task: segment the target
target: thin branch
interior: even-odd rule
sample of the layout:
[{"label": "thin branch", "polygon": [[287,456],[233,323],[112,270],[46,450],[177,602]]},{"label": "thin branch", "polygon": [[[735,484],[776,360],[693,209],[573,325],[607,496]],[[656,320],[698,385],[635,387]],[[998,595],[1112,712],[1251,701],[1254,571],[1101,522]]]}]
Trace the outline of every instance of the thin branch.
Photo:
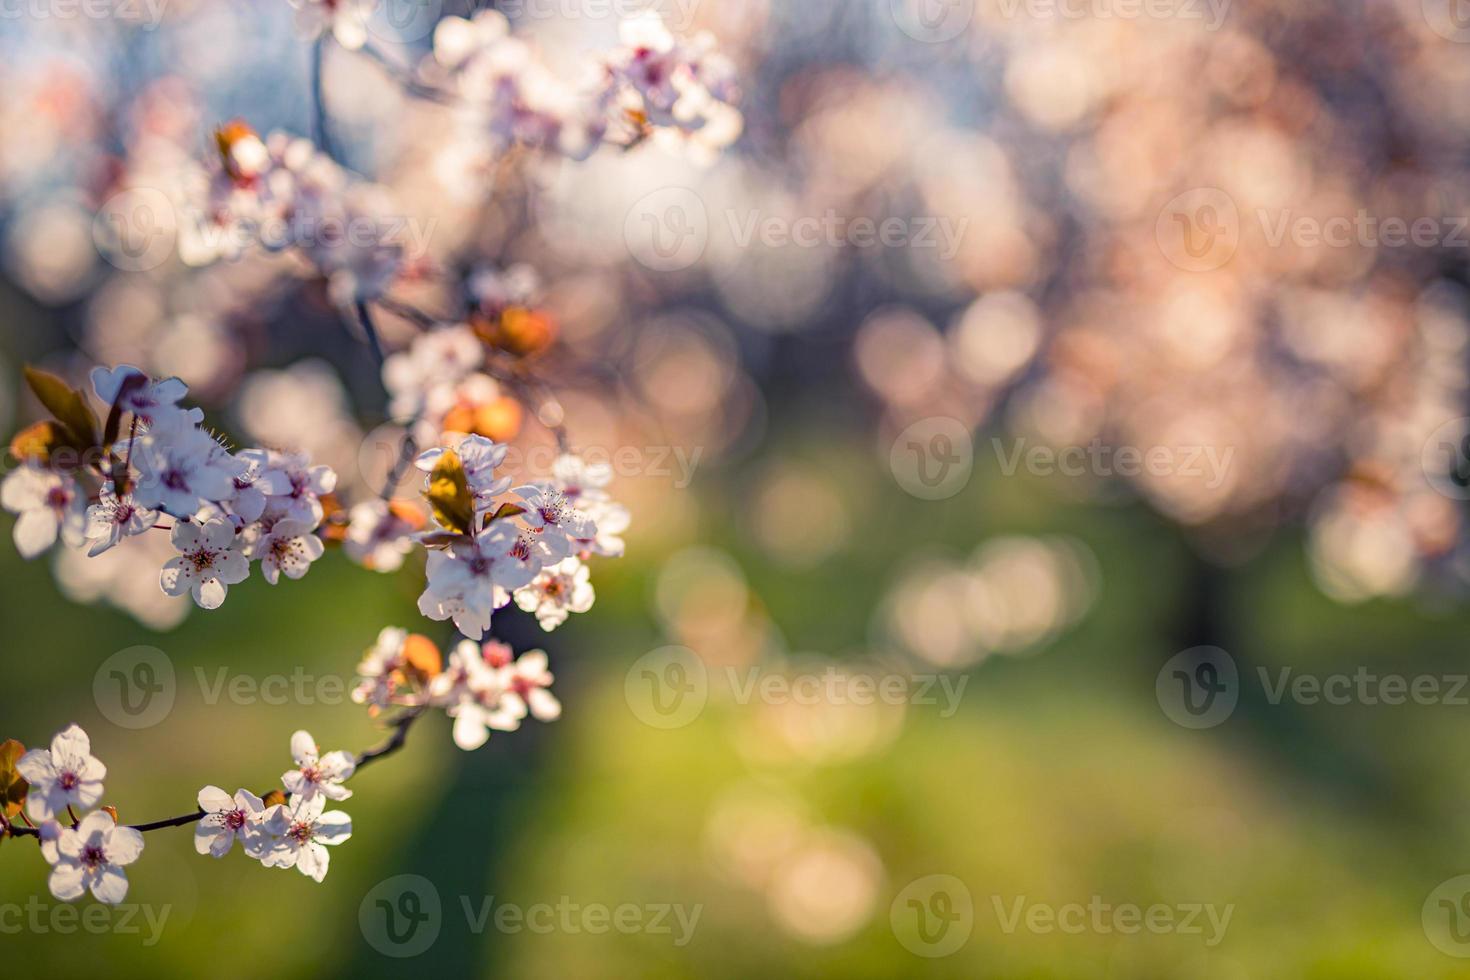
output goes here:
[{"label": "thin branch", "polygon": [[459,105],[461,101],[455,94],[425,83],[415,76],[411,69],[397,62],[371,44],[366,44],[358,50],[378,64],[403,87],[407,93],[422,99],[448,105]]},{"label": "thin branch", "polygon": [[425,311],[406,303],[384,296],[380,296],[374,301],[381,307],[388,312],[407,320],[424,329],[431,329],[439,326],[450,325],[451,321],[440,319]]},{"label": "thin branch", "polygon": [[143,832],[177,826],[181,826],[196,822],[206,815],[205,811],[200,810],[194,813],[138,825],[132,825],[132,829]]},{"label": "thin branch", "polygon": [[313,104],[313,126],[315,141],[324,153],[334,161],[340,163],[332,142],[324,99],[323,73],[324,55],[328,35],[324,33],[313,45],[311,60],[311,80]]},{"label": "thin branch", "polygon": [[[357,769],[361,769],[372,761],[389,756],[402,748],[406,741],[409,727],[427,711],[423,705],[409,709],[389,723],[394,732],[387,741],[360,753],[357,758]],[[128,825],[133,830],[144,832],[193,824],[207,815],[202,809],[195,812],[147,823]],[[36,827],[16,827],[0,813],[0,833],[8,832],[13,837],[40,837],[40,830]]]},{"label": "thin branch", "polygon": [[356,305],[356,309],[358,317],[369,342],[374,357],[381,369],[385,361],[385,357],[378,332],[366,302],[359,300]]}]

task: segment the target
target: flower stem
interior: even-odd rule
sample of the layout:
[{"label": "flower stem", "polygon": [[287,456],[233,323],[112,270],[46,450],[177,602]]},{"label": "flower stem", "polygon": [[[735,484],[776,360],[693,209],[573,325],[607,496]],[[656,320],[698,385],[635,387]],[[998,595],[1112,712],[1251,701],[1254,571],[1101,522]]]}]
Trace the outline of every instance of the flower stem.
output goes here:
[{"label": "flower stem", "polygon": [[378,332],[370,311],[365,301],[358,301],[356,307],[358,316],[371,348],[374,357],[380,368],[384,365],[385,358]]},{"label": "flower stem", "polygon": [[[421,706],[410,709],[389,723],[394,730],[392,736],[382,744],[363,751],[357,756],[357,768],[361,769],[369,763],[397,752],[405,744],[409,727],[426,711],[425,707]],[[194,812],[142,824],[126,825],[135,831],[144,832],[193,824],[207,815],[202,809]],[[17,827],[11,824],[8,829],[9,836],[40,838],[39,827]],[[67,811],[72,817],[74,828],[79,822],[69,806]]]},{"label": "flower stem", "polygon": [[313,127],[316,142],[323,152],[334,161],[340,163],[331,139],[324,99],[323,72],[324,54],[328,36],[324,33],[314,44],[312,50],[311,75],[313,106]]}]

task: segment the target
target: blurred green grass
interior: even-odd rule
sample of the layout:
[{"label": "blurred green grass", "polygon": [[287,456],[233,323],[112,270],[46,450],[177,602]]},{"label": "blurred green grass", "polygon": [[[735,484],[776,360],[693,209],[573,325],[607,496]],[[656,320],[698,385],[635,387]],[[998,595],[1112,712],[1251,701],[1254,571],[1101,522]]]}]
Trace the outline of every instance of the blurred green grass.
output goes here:
[{"label": "blurred green grass", "polygon": [[[1196,563],[1178,533],[1140,507],[1071,505],[1035,481],[981,470],[960,497],[921,505],[900,494],[864,447],[830,434],[773,448],[776,457],[817,459],[848,491],[856,535],[817,567],[795,571],[766,557],[748,534],[750,472],[737,467],[698,482],[698,543],[727,549],[792,648],[836,653],[865,646],[871,617],[910,552],[928,549],[960,556],[996,533],[1067,533],[1088,543],[1101,565],[1102,596],[1082,623],[1031,657],[992,657],[974,668],[958,713],[949,718],[911,706],[899,735],[873,753],[826,764],[756,760],[745,750],[755,709],[718,699],[689,727],[665,732],[641,724],[622,698],[625,671],[664,639],[650,605],[657,574],[673,543],[640,547],[637,514],[627,559],[597,570],[598,606],[546,639],[566,717],[501,737],[473,755],[454,749],[442,716],[417,726],[404,752],[352,780],[353,839],[336,849],[326,883],[261,868],[236,854],[220,862],[194,854],[189,830],[154,832],[131,876],[130,901],[170,907],[162,938],[21,931],[0,940],[29,973],[71,976],[104,963],[111,976],[397,976],[409,969],[507,977],[1125,977],[1449,978],[1470,974],[1425,939],[1419,909],[1437,883],[1470,870],[1469,779],[1461,750],[1465,707],[1268,705],[1252,685],[1226,725],[1195,733],[1169,723],[1154,700],[1154,674],[1178,648]],[[382,737],[356,705],[207,704],[194,673],[339,675],[345,678],[383,624],[418,625],[412,576],[373,577],[331,554],[301,583],[239,585],[224,607],[161,637],[106,609],[73,607],[58,595],[45,562],[26,563],[0,548],[0,617],[9,627],[0,732],[37,746],[70,720],[84,725],[109,771],[107,798],[131,821],[184,813],[202,784],[268,788],[289,765],[289,732],[305,726],[327,747],[363,748]],[[1246,565],[1221,575],[1222,644],[1251,666],[1414,673],[1463,672],[1458,648],[1470,616],[1407,602],[1339,607],[1314,589],[1297,542],[1287,535]],[[824,946],[784,931],[764,892],[730,876],[711,856],[710,817],[731,792],[751,787],[797,801],[813,821],[866,839],[882,866],[872,907],[852,936]],[[1224,942],[1208,949],[1199,936],[1004,933],[991,901],[1086,902],[1093,894],[1111,902],[1234,905]],[[464,913],[491,895],[496,902],[671,903],[703,907],[693,940],[679,948],[668,935],[473,930]],[[178,669],[179,700],[163,724],[133,732],[111,725],[92,702],[92,674],[111,653],[138,643],[163,648]],[[961,878],[975,899],[976,929],[963,949],[946,959],[921,960],[899,944],[889,924],[889,902],[908,882],[937,872]],[[429,877],[445,903],[440,938],[416,960],[388,960],[364,941],[357,912],[374,884],[400,873]],[[27,841],[0,846],[5,904],[47,897],[44,864]],[[517,622],[517,646],[542,639]]]}]

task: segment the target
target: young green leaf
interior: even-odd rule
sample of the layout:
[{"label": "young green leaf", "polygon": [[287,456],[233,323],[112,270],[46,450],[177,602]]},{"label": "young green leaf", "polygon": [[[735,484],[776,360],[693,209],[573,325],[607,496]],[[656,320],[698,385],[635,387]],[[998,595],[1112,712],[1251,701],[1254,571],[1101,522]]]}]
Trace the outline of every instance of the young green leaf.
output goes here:
[{"label": "young green leaf", "polygon": [[526,508],[507,502],[501,504],[499,508],[490,516],[487,522],[503,519],[526,513]]},{"label": "young green leaf", "polygon": [[68,430],[79,445],[86,449],[98,445],[98,421],[81,389],[71,389],[62,378],[26,365],[24,372],[27,383],[45,408]]},{"label": "young green leaf", "polygon": [[473,534],[474,508],[473,497],[469,489],[463,464],[457,454],[451,450],[446,450],[440,457],[432,471],[428,490],[425,495],[431,506],[434,516],[443,527],[461,534]]},{"label": "young green leaf", "polygon": [[16,765],[25,752],[24,746],[18,740],[10,739],[0,744],[0,811],[8,820],[18,815],[23,807],[29,788],[27,781],[16,772]]}]

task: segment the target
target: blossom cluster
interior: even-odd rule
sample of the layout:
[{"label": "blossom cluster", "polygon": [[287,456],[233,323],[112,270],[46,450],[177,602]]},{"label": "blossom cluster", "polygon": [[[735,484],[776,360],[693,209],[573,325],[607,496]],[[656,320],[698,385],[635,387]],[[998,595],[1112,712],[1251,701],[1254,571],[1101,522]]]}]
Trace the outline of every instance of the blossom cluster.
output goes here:
[{"label": "blossom cluster", "polygon": [[[25,753],[14,767],[30,786],[24,804],[26,818],[38,825],[42,855],[52,868],[48,886],[57,899],[73,901],[89,890],[97,900],[111,904],[123,901],[128,885],[123,867],[136,861],[145,846],[140,831],[117,825],[115,816],[102,808],[78,819],[75,808],[90,809],[101,800],[106,767],[92,755],[89,736],[75,723],[54,736],[49,749],[34,749]],[[71,816],[71,826],[63,826],[59,818]]]},{"label": "blossom cluster", "polygon": [[[108,806],[79,817],[76,809],[88,810],[102,799],[106,767],[92,755],[89,735],[74,723],[55,736],[48,749],[30,749],[15,764],[15,770],[27,783],[23,808],[28,821],[35,826],[43,857],[52,867],[48,886],[56,898],[72,902],[89,890],[98,901],[114,905],[124,899],[129,885],[124,868],[139,858],[145,846],[141,830],[118,824],[116,812]],[[355,772],[356,758],[342,750],[321,754],[310,734],[300,730],[292,736],[291,749],[295,767],[281,776],[287,794],[272,793],[285,801],[269,803],[244,788],[231,795],[212,785],[199,790],[195,845],[197,852],[223,858],[238,840],[246,854],[269,868],[295,868],[320,883],[327,871],[330,858],[324,846],[342,843],[351,836],[351,819],[341,811],[325,811],[326,801],[350,798],[351,792],[341,784]]]},{"label": "blossom cluster", "polygon": [[479,640],[489,628],[492,613],[514,599],[521,609],[534,613],[543,629],[550,631],[565,621],[569,613],[587,611],[595,601],[586,561],[595,556],[620,557],[625,546],[619,535],[628,525],[627,509],[611,500],[604,489],[612,474],[606,465],[591,465],[574,455],[562,455],[554,464],[551,478],[511,488],[511,479],[497,474],[508,448],[479,435],[460,438],[456,447],[430,449],[419,456],[415,465],[430,474],[430,498],[434,499],[436,480],[445,470],[462,475],[462,486],[434,513],[440,529],[420,536],[431,549],[426,566],[427,583],[417,605],[424,616],[437,621],[451,620],[463,635]]},{"label": "blossom cluster", "polygon": [[462,639],[448,655],[447,666],[441,669],[437,648],[426,638],[395,627],[385,628],[357,668],[359,679],[351,698],[376,713],[390,706],[443,708],[454,719],[453,739],[464,751],[478,748],[488,740],[491,731],[514,732],[528,715],[542,721],[553,721],[561,715],[561,705],[549,689],[553,681],[545,652],[533,649],[516,658],[508,645],[492,640],[482,643]]},{"label": "blossom cluster", "polygon": [[[641,14],[621,24],[621,44],[586,64],[577,78],[570,79],[546,65],[530,43],[512,35],[505,15],[485,9],[469,19],[447,16],[436,25],[432,53],[426,56],[410,88],[452,102],[458,114],[456,159],[481,169],[516,145],[582,159],[606,142],[625,147],[649,137],[687,143],[696,153],[708,155],[732,143],[742,129],[733,68],[707,32],[687,40],[675,38],[655,12]],[[187,265],[204,265],[257,248],[272,252],[291,251],[328,282],[330,295],[343,308],[380,297],[405,268],[408,257],[385,188],[351,176],[332,156],[307,140],[276,131],[264,137],[238,119],[215,131],[216,153],[207,162],[188,165],[178,181],[179,254]],[[347,50],[364,46],[367,9],[362,3],[302,0],[297,19],[312,35],[328,32]]]},{"label": "blossom cluster", "polygon": [[[274,586],[282,575],[299,580],[325,549],[316,531],[325,517],[321,497],[334,489],[337,477],[329,467],[312,465],[306,456],[255,447],[233,453],[202,428],[203,412],[179,405],[188,388],[178,379],[155,380],[127,364],[114,369],[96,368],[90,377],[95,395],[112,408],[108,418],[120,428],[124,418],[131,418],[127,437],[88,450],[100,450],[93,467],[53,465],[50,454],[37,453],[0,483],[0,505],[19,515],[14,530],[15,545],[25,558],[35,558],[61,540],[95,558],[132,536],[168,529],[176,555],[163,566],[159,580],[164,593],[175,596],[189,594],[199,606],[213,610],[222,604],[230,587],[247,579],[252,562],[258,562],[264,578]],[[78,392],[74,404],[85,409]]]},{"label": "blossom cluster", "polygon": [[515,145],[554,151],[575,159],[587,157],[605,141],[624,146],[658,132],[693,141],[708,151],[723,148],[740,134],[742,117],[732,105],[738,96],[731,62],[717,51],[713,36],[705,32],[689,40],[676,39],[656,12],[648,11],[625,20],[620,26],[621,44],[585,65],[582,72],[570,80],[546,65],[528,42],[512,34],[508,19],[496,10],[482,10],[471,18],[447,17],[435,27],[432,55],[421,72],[457,96],[464,110],[461,118],[472,137],[483,141],[483,150],[492,157]]},{"label": "blossom cluster", "polygon": [[331,296],[342,307],[379,296],[401,270],[406,250],[396,234],[399,223],[388,218],[394,210],[383,187],[351,177],[332,157],[307,140],[276,131],[263,138],[245,123],[236,119],[215,130],[216,154],[208,162],[188,166],[180,181],[182,222],[179,231],[179,256],[189,265],[204,265],[220,259],[234,259],[253,247],[269,252],[291,252],[327,281]]},{"label": "blossom cluster", "polygon": [[237,840],[247,856],[270,868],[294,868],[317,882],[324,880],[331,859],[325,847],[345,842],[352,834],[351,818],[343,811],[326,811],[326,801],[341,801],[353,794],[341,784],[356,771],[356,757],[339,750],[322,754],[311,735],[303,730],[293,733],[290,745],[295,767],[281,776],[287,795],[285,803],[270,803],[242,788],[232,795],[213,785],[200,789],[197,800],[202,815],[194,833],[197,852],[219,858],[228,854]]}]

